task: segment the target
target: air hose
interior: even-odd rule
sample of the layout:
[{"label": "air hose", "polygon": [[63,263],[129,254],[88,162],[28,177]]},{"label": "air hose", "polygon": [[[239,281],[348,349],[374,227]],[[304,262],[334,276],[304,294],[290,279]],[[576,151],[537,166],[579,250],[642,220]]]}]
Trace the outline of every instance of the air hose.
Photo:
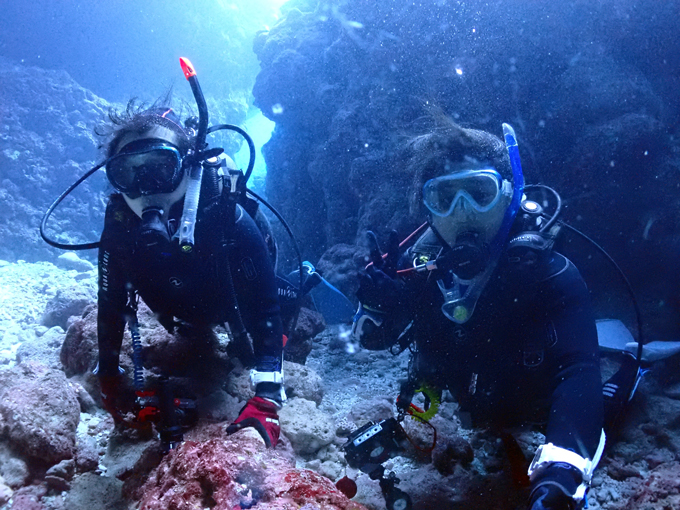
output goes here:
[{"label": "air hose", "polygon": [[133,383],[136,391],[140,391],[144,390],[144,382],[142,354],[142,348],[141,337],[139,331],[139,326],[136,315],[136,312],[129,321],[129,326],[132,342],[133,377]]}]

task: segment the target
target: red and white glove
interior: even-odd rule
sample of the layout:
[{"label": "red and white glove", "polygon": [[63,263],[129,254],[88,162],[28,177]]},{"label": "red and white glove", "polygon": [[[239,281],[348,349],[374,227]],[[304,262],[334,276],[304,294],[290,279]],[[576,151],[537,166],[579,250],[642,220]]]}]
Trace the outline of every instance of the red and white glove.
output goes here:
[{"label": "red and white glove", "polygon": [[279,407],[271,401],[257,396],[250,399],[241,410],[237,419],[230,425],[226,429],[227,434],[232,434],[246,427],[252,427],[259,432],[268,448],[276,446],[280,433],[280,426],[277,412]]}]

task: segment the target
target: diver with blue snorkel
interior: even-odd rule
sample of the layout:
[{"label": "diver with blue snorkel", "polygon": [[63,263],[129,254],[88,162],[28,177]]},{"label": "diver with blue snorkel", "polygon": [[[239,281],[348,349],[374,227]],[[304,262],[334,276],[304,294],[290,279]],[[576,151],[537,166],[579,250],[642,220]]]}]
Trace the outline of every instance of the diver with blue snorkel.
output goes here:
[{"label": "diver with blue snorkel", "polygon": [[587,288],[574,264],[552,249],[559,225],[542,211],[546,200],[535,202],[526,197],[516,137],[511,126],[503,124],[505,142],[486,132],[461,128],[449,120],[445,126],[411,142],[413,177],[411,213],[423,206],[428,219],[424,233],[403,253],[393,232],[386,255],[382,254],[374,234],[369,233],[372,261],[361,276],[358,296],[361,305],[354,319],[353,334],[364,348],[403,350],[410,347],[413,351],[408,382],[403,386],[397,406],[407,413],[415,389],[423,384],[443,390],[447,388],[475,425],[489,425],[501,430],[530,421],[546,423],[545,444],[539,447],[532,462],[527,462],[526,484],[530,486],[529,505],[530,510],[580,509],[605,445],[602,390],[596,325]]}]

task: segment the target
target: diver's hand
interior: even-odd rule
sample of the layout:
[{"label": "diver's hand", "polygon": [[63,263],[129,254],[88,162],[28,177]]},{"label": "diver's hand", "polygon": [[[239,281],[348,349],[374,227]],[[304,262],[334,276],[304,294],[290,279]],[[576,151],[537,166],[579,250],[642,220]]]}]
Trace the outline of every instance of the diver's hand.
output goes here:
[{"label": "diver's hand", "polygon": [[100,392],[102,403],[104,408],[113,418],[116,423],[120,423],[125,422],[121,410],[121,400],[124,393],[124,385],[123,375],[119,374],[110,376],[104,375],[99,375]]},{"label": "diver's hand", "polygon": [[363,306],[373,311],[388,312],[396,308],[399,304],[403,293],[402,282],[397,279],[397,265],[399,257],[399,246],[397,234],[394,230],[390,233],[389,250],[387,255],[383,258],[376,236],[373,232],[368,231],[367,236],[370,250],[371,262],[359,276],[359,288],[356,295]]},{"label": "diver's hand", "polygon": [[562,463],[556,463],[549,466],[542,471],[532,483],[532,491],[530,497],[529,510],[576,510],[577,504],[573,497],[582,479],[581,472],[577,469],[570,465]]},{"label": "diver's hand", "polygon": [[388,248],[383,258],[382,251],[376,237],[375,233],[371,231],[367,231],[367,238],[370,252],[371,262],[367,269],[373,267],[382,271],[391,278],[396,278],[397,274],[397,266],[401,253],[401,249],[399,245],[398,235],[396,231],[392,230],[389,235]]},{"label": "diver's hand", "polygon": [[262,437],[267,447],[274,447],[278,442],[280,431],[279,421],[277,412],[279,407],[269,400],[257,396],[250,399],[241,410],[237,419],[230,425],[226,429],[227,434],[232,434],[246,427],[253,427]]},{"label": "diver's hand", "polygon": [[366,307],[373,310],[383,312],[389,312],[395,309],[399,305],[403,291],[401,282],[395,279],[390,277],[384,272],[378,269],[373,266],[369,266],[364,273],[359,275],[359,288],[356,295],[360,302]]}]

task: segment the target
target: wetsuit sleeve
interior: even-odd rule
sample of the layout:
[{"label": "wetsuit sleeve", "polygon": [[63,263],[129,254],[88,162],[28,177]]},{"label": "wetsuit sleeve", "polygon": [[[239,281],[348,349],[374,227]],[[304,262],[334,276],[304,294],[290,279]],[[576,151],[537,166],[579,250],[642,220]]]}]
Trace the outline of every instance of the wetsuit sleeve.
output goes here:
[{"label": "wetsuit sleeve", "polygon": [[99,353],[99,366],[98,375],[103,376],[118,375],[119,356],[123,337],[125,325],[124,313],[127,300],[127,282],[124,269],[124,247],[126,239],[130,238],[128,230],[124,220],[125,215],[121,208],[125,206],[114,195],[107,206],[104,229],[101,237],[98,257],[99,265],[97,330]]},{"label": "wetsuit sleeve", "polygon": [[233,238],[233,248],[229,253],[229,260],[239,307],[245,328],[252,338],[256,370],[268,372],[281,370],[283,343],[282,338],[283,332],[276,279],[269,252],[262,235],[251,217],[240,208],[241,213],[234,227]]},{"label": "wetsuit sleeve", "polygon": [[556,341],[551,358],[553,378],[551,407],[546,434],[546,442],[573,451],[585,458],[593,459],[600,440],[603,423],[603,403],[596,327],[588,290],[577,269],[571,262],[559,256],[567,265],[544,282],[545,290],[541,294],[548,306],[548,317],[553,328]]}]

